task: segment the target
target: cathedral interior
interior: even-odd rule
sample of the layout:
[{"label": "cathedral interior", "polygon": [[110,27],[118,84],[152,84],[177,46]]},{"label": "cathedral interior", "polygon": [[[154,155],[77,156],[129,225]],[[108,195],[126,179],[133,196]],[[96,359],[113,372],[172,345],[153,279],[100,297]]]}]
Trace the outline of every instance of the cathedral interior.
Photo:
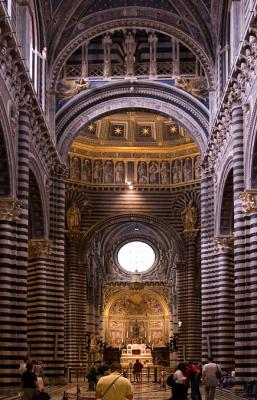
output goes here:
[{"label": "cathedral interior", "polygon": [[257,0],[72,0],[2,0],[0,4],[0,341],[1,354],[0,388],[13,387],[21,383],[16,367],[26,355],[43,362],[46,380],[53,385],[67,382],[67,372],[97,360],[119,360],[126,368],[138,357],[148,366],[157,364],[172,367],[183,360],[206,361],[211,355],[226,370],[234,370],[238,387],[257,377],[256,349],[257,331],[257,138]]}]

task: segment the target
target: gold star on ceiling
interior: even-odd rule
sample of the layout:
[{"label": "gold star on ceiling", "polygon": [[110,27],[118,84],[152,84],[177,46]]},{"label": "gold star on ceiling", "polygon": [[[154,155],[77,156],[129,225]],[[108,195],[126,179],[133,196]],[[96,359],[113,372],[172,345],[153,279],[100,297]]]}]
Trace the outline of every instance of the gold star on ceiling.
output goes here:
[{"label": "gold star on ceiling", "polygon": [[143,127],[141,131],[142,135],[147,136],[150,134],[150,128],[146,127],[144,127],[144,129]]},{"label": "gold star on ceiling", "polygon": [[114,131],[113,129],[115,135],[119,136],[123,134],[123,132],[122,127],[118,126],[114,127]]},{"label": "gold star on ceiling", "polygon": [[91,133],[95,131],[95,127],[94,124],[90,124],[88,127],[88,129]]},{"label": "gold star on ceiling", "polygon": [[177,126],[175,125],[171,125],[170,128],[170,132],[174,134],[177,133]]}]

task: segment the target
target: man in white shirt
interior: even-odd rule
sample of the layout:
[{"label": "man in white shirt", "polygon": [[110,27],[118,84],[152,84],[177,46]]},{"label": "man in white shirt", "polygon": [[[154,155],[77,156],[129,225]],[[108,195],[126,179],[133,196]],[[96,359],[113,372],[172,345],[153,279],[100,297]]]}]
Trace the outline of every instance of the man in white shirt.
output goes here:
[{"label": "man in white shirt", "polygon": [[202,375],[202,381],[204,385],[205,383],[205,400],[214,400],[215,396],[215,391],[219,381],[219,377],[221,374],[221,370],[220,366],[216,363],[214,362],[212,358],[208,358],[208,363],[204,365]]}]

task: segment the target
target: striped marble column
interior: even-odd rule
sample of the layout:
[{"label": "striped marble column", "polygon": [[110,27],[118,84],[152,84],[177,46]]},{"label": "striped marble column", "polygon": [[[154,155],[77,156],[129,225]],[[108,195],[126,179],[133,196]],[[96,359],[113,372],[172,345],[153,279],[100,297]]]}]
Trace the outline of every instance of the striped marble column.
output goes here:
[{"label": "striped marble column", "polygon": [[201,185],[201,288],[202,302],[201,306],[202,310],[202,357],[204,361],[212,352],[212,348],[215,344],[215,339],[217,331],[217,318],[216,307],[218,281],[215,268],[215,262],[213,254],[214,250],[214,245],[213,241],[214,233],[214,196],[213,179],[211,171],[205,171],[203,173]]},{"label": "striped marble column", "polygon": [[[17,367],[21,358],[26,354],[26,329],[23,322],[19,318],[19,297],[26,296],[26,291],[23,284],[20,289],[17,285],[17,278],[20,282],[16,258],[16,221],[20,214],[21,210],[21,202],[14,198],[8,197],[0,197],[0,290],[1,294],[0,299],[0,340],[1,352],[0,375],[0,387],[12,386],[20,384],[20,378],[17,374]],[[21,340],[21,353],[19,349],[19,337]],[[16,298],[16,292],[18,292],[18,298]],[[23,316],[23,308],[21,310]]]},{"label": "striped marble column", "polygon": [[217,288],[218,318],[218,322],[219,328],[217,334],[216,360],[220,362],[223,369],[234,370],[235,366],[235,347],[234,343],[235,339],[234,328],[235,321],[234,296],[234,255],[233,253],[234,237],[229,235],[224,235],[215,238],[215,248],[217,261],[216,266],[219,283]]},{"label": "striped marble column", "polygon": [[240,195],[243,211],[245,215],[245,224],[247,229],[247,233],[245,243],[248,264],[245,267],[245,279],[244,286],[245,290],[244,297],[244,324],[245,334],[243,342],[244,346],[243,351],[241,349],[241,354],[243,353],[244,367],[245,368],[243,379],[246,375],[248,380],[256,379],[257,374],[256,351],[257,313],[256,291],[257,283],[257,265],[256,261],[257,253],[257,189],[250,189],[243,192]]},{"label": "striped marble column", "polygon": [[78,366],[81,361],[81,355],[82,351],[81,347],[83,336],[83,324],[80,318],[81,304],[80,304],[84,294],[83,288],[79,288],[79,270],[78,272],[79,264],[79,247],[81,236],[82,235],[79,231],[73,232],[66,232],[66,250],[65,273],[65,359],[66,363],[69,367]]},{"label": "striped marble column", "polygon": [[232,124],[233,146],[233,176],[234,198],[234,260],[235,282],[235,366],[237,383],[240,384],[246,379],[249,363],[247,347],[249,339],[249,333],[248,326],[252,318],[249,311],[248,301],[249,291],[246,282],[248,271],[245,249],[245,220],[239,195],[244,189],[244,158],[243,135],[243,111],[241,105],[235,104],[232,110]]},{"label": "striped marble column", "polygon": [[27,340],[27,280],[28,258],[28,237],[29,225],[28,208],[29,186],[29,175],[30,141],[30,118],[29,107],[27,110],[24,106],[19,113],[18,146],[18,177],[17,196],[21,203],[21,212],[19,220],[17,222],[17,267],[15,280],[16,290],[17,290],[13,300],[16,304],[13,310],[13,320],[15,320],[16,328],[17,354],[18,358],[22,358],[28,353]]},{"label": "striped marble column", "polygon": [[187,302],[187,283],[188,285],[187,276],[187,266],[186,262],[180,261],[177,264],[177,304],[178,326],[178,349],[177,353],[178,361],[185,361],[187,358],[187,337],[188,327]]},{"label": "striped marble column", "polygon": [[190,231],[184,232],[184,234],[187,244],[187,294],[186,292],[187,301],[184,305],[187,310],[187,336],[186,355],[186,359],[196,362],[200,361],[201,351],[201,337],[200,314],[200,297],[198,292],[197,294],[197,277],[196,258],[197,248],[196,241],[198,233],[198,228]]},{"label": "striped marble column", "polygon": [[48,285],[47,285],[49,270],[49,258],[51,250],[51,241],[44,239],[30,239],[29,244],[28,280],[28,340],[30,351],[30,355],[33,360],[41,360],[46,367],[47,361],[45,357],[49,352],[49,342],[47,333],[48,329],[49,321],[47,317],[49,303],[48,296]]},{"label": "striped marble column", "polygon": [[46,355],[47,363],[47,376],[49,381],[54,384],[64,382],[64,241],[65,219],[65,180],[67,176],[67,168],[65,165],[55,164],[52,170],[52,178],[50,188],[50,239],[52,242],[52,250],[49,259],[49,273],[47,276],[47,289],[48,293],[47,302],[47,311],[48,325],[47,329],[48,345],[48,351]]}]

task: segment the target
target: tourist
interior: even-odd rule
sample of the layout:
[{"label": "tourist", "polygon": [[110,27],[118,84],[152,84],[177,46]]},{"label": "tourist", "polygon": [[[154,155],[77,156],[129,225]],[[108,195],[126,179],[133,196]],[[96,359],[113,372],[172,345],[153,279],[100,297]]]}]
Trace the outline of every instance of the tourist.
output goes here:
[{"label": "tourist", "polygon": [[138,383],[142,382],[142,374],[143,364],[138,360],[140,359],[136,359],[136,361],[133,367],[134,380]]},{"label": "tourist", "polygon": [[190,380],[191,392],[192,400],[202,400],[201,394],[200,391],[200,386],[202,374],[202,371],[201,364],[195,365],[197,364],[191,363],[191,373]]},{"label": "tourist", "polygon": [[25,357],[21,362],[19,366],[19,369],[18,370],[21,376],[24,372],[28,371],[27,370],[26,365],[29,363],[31,363],[30,359],[28,358],[30,357]]},{"label": "tourist", "polygon": [[214,400],[216,387],[218,385],[220,377],[221,377],[221,369],[219,365],[213,361],[212,357],[208,358],[208,363],[204,365],[203,370],[202,377],[202,381],[205,386],[205,400]]},{"label": "tourist", "polygon": [[27,363],[26,367],[26,371],[22,374],[21,378],[22,382],[21,399],[22,400],[32,400],[33,395],[36,393],[38,387],[36,374],[32,371],[33,369],[33,364],[31,363]]},{"label": "tourist", "polygon": [[96,386],[98,373],[98,369],[96,365],[97,364],[93,362],[90,367],[87,375],[88,383],[88,387],[89,391],[94,391]]},{"label": "tourist", "polygon": [[122,375],[122,368],[121,364],[117,363],[113,363],[110,367],[111,374],[106,376],[101,377],[98,382],[96,388],[96,399],[113,400],[127,400],[125,399],[132,400],[133,398],[133,391],[132,386],[129,380]]},{"label": "tourist", "polygon": [[183,372],[185,369],[185,364],[183,363],[179,363],[173,376],[174,378],[174,385],[172,391],[173,395],[172,396],[172,400],[186,400],[187,398],[187,389],[186,380],[187,380],[186,376],[184,376]]},{"label": "tourist", "polygon": [[37,378],[38,387],[41,391],[42,390],[44,389],[43,370],[42,362],[40,361],[35,361],[34,363],[33,372],[36,374]]}]

